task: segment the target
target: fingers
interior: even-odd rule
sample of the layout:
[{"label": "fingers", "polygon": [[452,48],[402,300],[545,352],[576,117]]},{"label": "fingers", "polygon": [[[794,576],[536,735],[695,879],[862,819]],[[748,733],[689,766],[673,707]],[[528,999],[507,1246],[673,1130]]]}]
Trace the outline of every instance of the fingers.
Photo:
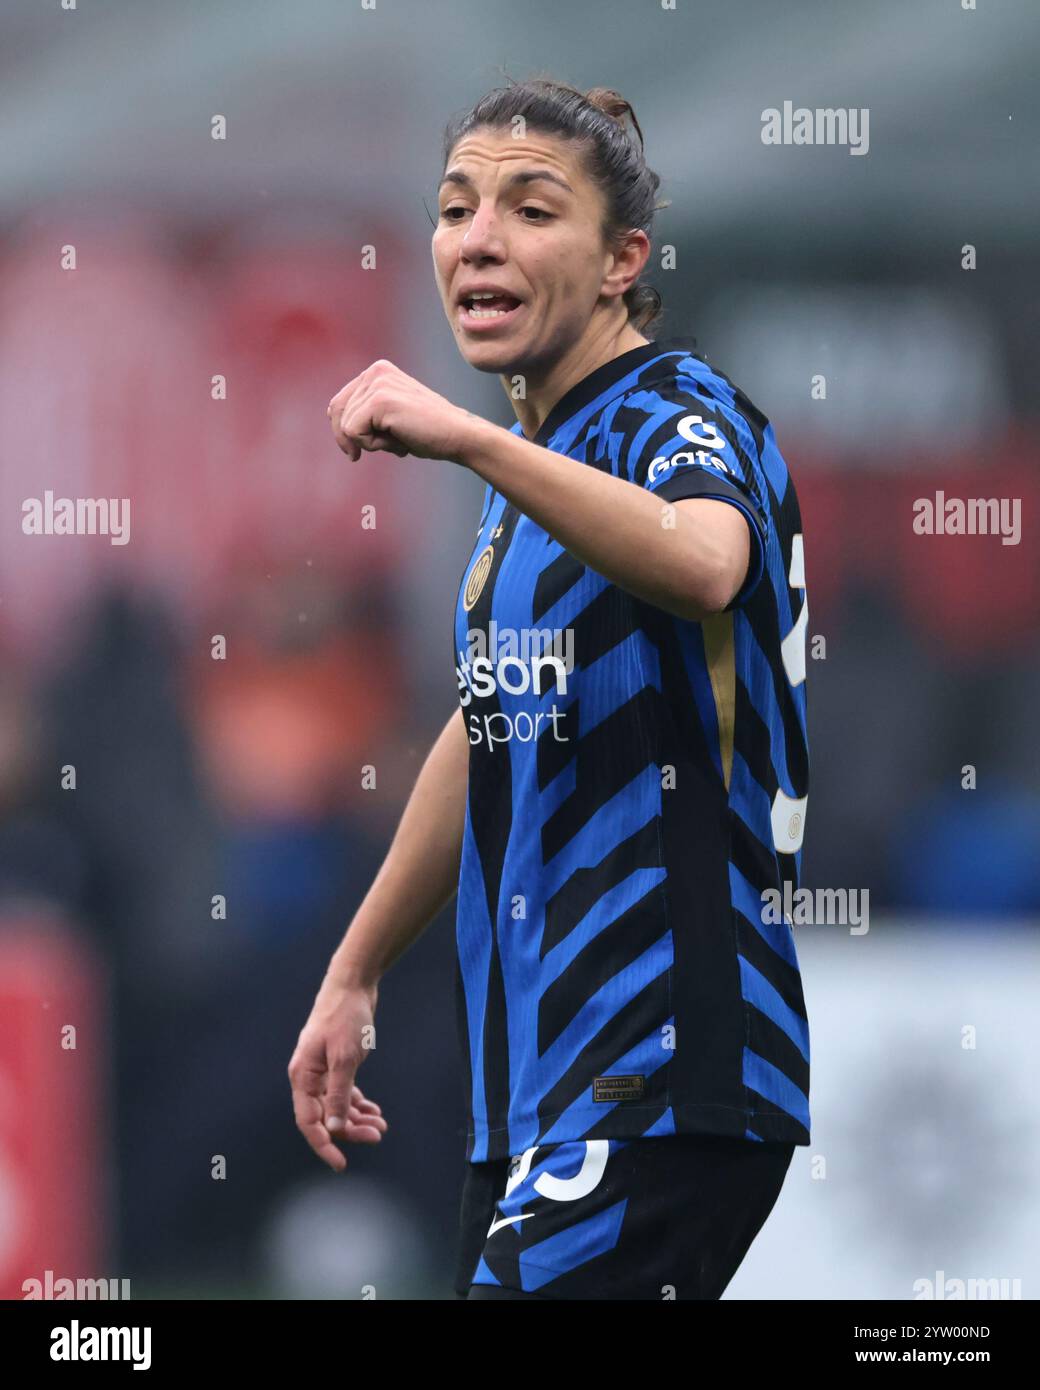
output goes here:
[{"label": "fingers", "polygon": [[324,1119],[325,1126],[331,1137],[338,1139],[345,1138],[352,1141],[373,1142],[378,1141],[387,1130],[389,1124],[382,1115],[369,1110],[362,1110],[352,1104],[348,1108],[345,1120],[338,1110],[336,1115],[326,1112]]},{"label": "fingers", "polygon": [[340,1142],[363,1143],[371,1144],[380,1142],[387,1127],[385,1118],[365,1115],[351,1108],[345,1123],[342,1121],[334,1126],[330,1120],[327,1126],[330,1139]]},{"label": "fingers", "polygon": [[334,436],[339,447],[355,461],[365,452],[386,451],[402,457],[409,451],[391,434],[373,427],[373,410],[367,402],[350,406],[337,417],[333,408],[329,407],[329,416]]},{"label": "fingers", "polygon": [[401,456],[407,455],[408,450],[402,445],[390,434],[370,431],[366,432],[353,432],[350,437],[366,452],[381,451],[389,452]]},{"label": "fingers", "polygon": [[344,1057],[336,1060],[328,1060],[324,1089],[324,1122],[329,1131],[346,1129],[350,1119],[350,1111],[357,1108],[353,1101],[354,1079],[357,1068],[357,1059]]},{"label": "fingers", "polygon": [[377,1105],[367,1100],[353,1081],[357,1066],[353,1059],[329,1064],[323,1104],[323,1122],[328,1136],[333,1139],[364,1143],[378,1143],[387,1128],[387,1123]]},{"label": "fingers", "polygon": [[378,1142],[388,1127],[388,1123],[382,1115],[381,1108],[373,1101],[366,1099],[360,1089],[353,1086],[346,1130],[341,1130],[329,1120],[328,1125],[330,1132],[335,1131],[335,1137],[343,1137],[355,1142]]},{"label": "fingers", "polygon": [[348,1062],[327,1068],[323,1059],[306,1061],[294,1057],[289,1069],[295,1119],[299,1130],[316,1155],[336,1172],[345,1171],[348,1160],[334,1141],[372,1144],[380,1141],[388,1126],[378,1104],[368,1099],[353,1082],[354,1067]]},{"label": "fingers", "polygon": [[342,413],[334,413],[334,408],[330,405],[328,412],[334,438],[338,446],[355,462],[360,456],[362,451],[360,442],[351,438],[342,427]]},{"label": "fingers", "polygon": [[365,448],[374,451],[388,452],[400,457],[408,456],[409,450],[390,434],[375,434],[368,437],[373,441],[369,444],[365,444]]},{"label": "fingers", "polygon": [[364,387],[365,374],[362,373],[337,392],[330,401],[327,410],[334,437],[339,447],[355,461],[359,458],[362,451],[360,442],[347,432],[345,425],[349,411]]},{"label": "fingers", "polygon": [[355,1085],[352,1089],[345,1124],[342,1117],[338,1101],[334,1117],[328,1098],[326,1098],[326,1126],[330,1134],[337,1139],[346,1139],[352,1142],[378,1142],[389,1127],[378,1104],[365,1098],[359,1087]]},{"label": "fingers", "polygon": [[317,1155],[335,1171],[342,1172],[347,1166],[346,1156],[334,1144],[323,1121],[323,1106],[319,1095],[308,1089],[315,1083],[320,1084],[321,1073],[309,1070],[305,1072],[297,1072],[292,1079],[293,1108],[297,1126],[308,1144]]},{"label": "fingers", "polygon": [[388,362],[378,361],[337,393],[328,404],[327,413],[337,445],[355,462],[364,451],[386,451],[402,457],[409,452],[393,435],[375,425],[376,409],[376,393],[386,386],[387,377],[397,372]]},{"label": "fingers", "polygon": [[355,1084],[352,1089],[352,1103],[362,1110],[381,1115],[381,1107],[374,1101],[366,1098],[360,1088]]},{"label": "fingers", "polygon": [[[337,444],[354,462],[360,457],[363,446],[357,430],[348,429],[348,422],[357,412],[357,408],[365,396],[370,393],[370,376],[373,370],[371,366],[355,378],[334,395],[329,403],[327,412]],[[359,417],[358,430],[366,428],[369,421]]]}]

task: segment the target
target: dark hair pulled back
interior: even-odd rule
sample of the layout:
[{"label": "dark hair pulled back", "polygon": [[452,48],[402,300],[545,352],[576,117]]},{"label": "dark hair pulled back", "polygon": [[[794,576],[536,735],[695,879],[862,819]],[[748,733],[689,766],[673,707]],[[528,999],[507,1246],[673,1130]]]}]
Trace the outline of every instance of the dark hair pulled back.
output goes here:
[{"label": "dark hair pulled back", "polygon": [[[444,130],[442,174],[456,143],[475,128],[512,128],[531,129],[580,143],[586,172],[605,194],[606,210],[602,233],[607,246],[618,247],[626,232],[637,228],[651,236],[655,211],[669,204],[655,200],[661,179],[646,164],[642,132],[630,103],[614,89],[598,87],[585,92],[545,76],[518,81],[508,78],[509,85],[489,91],[469,110],[453,118]],[[623,295],[630,324],[642,333],[655,327],[663,309],[660,293],[641,276]]]}]

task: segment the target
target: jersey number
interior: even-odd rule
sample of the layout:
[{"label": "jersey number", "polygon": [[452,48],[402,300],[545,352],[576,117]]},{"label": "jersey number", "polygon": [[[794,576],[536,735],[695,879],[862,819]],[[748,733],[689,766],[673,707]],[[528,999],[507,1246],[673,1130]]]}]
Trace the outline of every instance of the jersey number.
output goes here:
[{"label": "jersey number", "polygon": [[[804,545],[802,532],[792,537],[791,558],[788,578],[790,586],[803,590],[803,601],[796,621],[781,643],[781,656],[789,684],[794,688],[805,681],[808,613],[804,564]],[[791,798],[778,788],[771,810],[772,831],[776,850],[782,853],[795,853],[802,848],[807,798]]]}]

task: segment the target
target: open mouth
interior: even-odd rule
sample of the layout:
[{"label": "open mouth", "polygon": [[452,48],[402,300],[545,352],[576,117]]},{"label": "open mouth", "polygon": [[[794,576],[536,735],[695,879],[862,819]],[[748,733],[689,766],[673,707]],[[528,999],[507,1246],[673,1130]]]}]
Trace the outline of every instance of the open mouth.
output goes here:
[{"label": "open mouth", "polygon": [[491,295],[480,294],[464,297],[459,303],[459,316],[465,327],[470,328],[504,322],[511,317],[523,305],[521,300],[506,294],[497,294]]}]

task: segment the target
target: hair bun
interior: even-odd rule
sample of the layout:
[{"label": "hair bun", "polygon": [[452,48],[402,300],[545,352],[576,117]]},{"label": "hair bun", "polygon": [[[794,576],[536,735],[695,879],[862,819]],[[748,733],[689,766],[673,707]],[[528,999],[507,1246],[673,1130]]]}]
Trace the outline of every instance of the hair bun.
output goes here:
[{"label": "hair bun", "polygon": [[600,87],[592,89],[585,94],[585,99],[589,104],[615,120],[623,127],[625,115],[629,118],[638,136],[641,147],[644,143],[642,132],[630,102],[614,89]]}]

